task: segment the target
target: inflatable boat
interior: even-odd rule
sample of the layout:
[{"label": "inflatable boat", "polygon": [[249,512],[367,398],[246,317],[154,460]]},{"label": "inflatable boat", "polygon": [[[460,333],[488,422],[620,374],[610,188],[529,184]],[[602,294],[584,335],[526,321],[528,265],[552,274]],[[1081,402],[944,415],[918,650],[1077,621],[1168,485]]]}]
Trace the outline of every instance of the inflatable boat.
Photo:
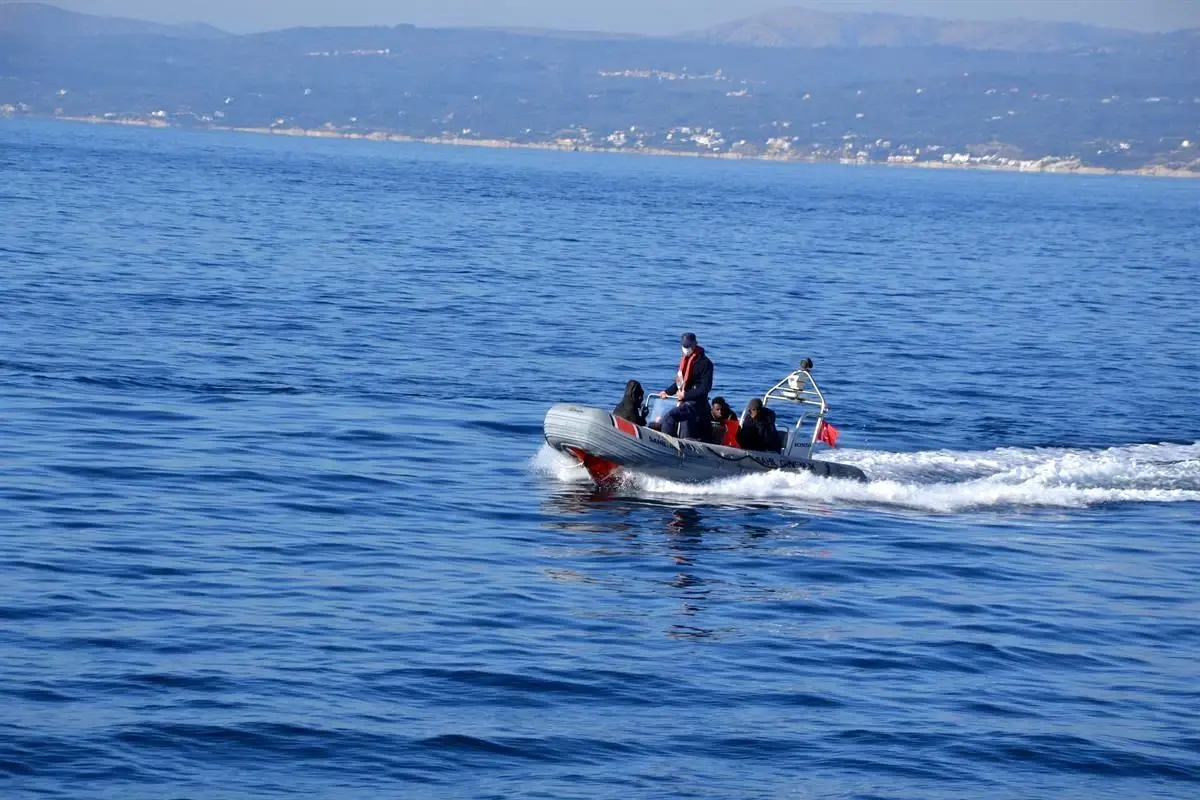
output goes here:
[{"label": "inflatable boat", "polygon": [[[762,395],[762,403],[777,412],[777,420],[790,408],[796,422],[789,428],[777,428],[782,446],[779,452],[745,450],[688,438],[678,438],[616,416],[602,409],[570,404],[556,404],[547,412],[544,423],[545,439],[550,446],[577,459],[598,485],[607,489],[619,484],[629,471],[679,482],[699,482],[776,470],[805,471],[819,476],[865,481],[868,477],[857,467],[811,457],[819,442],[828,409],[824,396],[810,373],[811,361],[804,366],[790,374]],[[648,411],[647,420],[654,423],[674,401],[654,399]]]}]

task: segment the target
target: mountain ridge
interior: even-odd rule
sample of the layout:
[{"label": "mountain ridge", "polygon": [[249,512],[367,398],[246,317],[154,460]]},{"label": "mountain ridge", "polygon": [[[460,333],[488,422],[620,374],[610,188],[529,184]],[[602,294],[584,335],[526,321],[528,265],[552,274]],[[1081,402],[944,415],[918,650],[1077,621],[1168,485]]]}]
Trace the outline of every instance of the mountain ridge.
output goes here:
[{"label": "mountain ridge", "polygon": [[[655,35],[582,30],[551,29],[523,26],[420,26],[427,30],[471,30],[575,40],[647,40],[684,41],[769,48],[824,48],[949,46],[966,49],[1023,52],[1048,52],[1103,47],[1142,46],[1175,36],[1200,40],[1200,27],[1157,34],[1077,23],[1028,21],[1022,19],[976,21],[879,12],[829,12],[798,6],[787,6],[676,35]],[[0,0],[0,34],[51,36],[158,35],[185,38],[239,37],[206,23],[167,24],[129,18],[79,13],[36,0]],[[404,23],[390,26],[295,26],[241,35],[258,36],[299,28],[332,31],[348,27],[359,29],[418,27]]]},{"label": "mountain ridge", "polygon": [[185,23],[173,25],[123,17],[79,13],[46,3],[18,0],[14,2],[0,2],[0,34],[45,37],[105,36],[124,35],[153,35],[184,38],[213,38],[233,35],[207,23]]},{"label": "mountain ridge", "polygon": [[773,47],[949,46],[971,49],[1041,52],[1108,46],[1134,41],[1150,41],[1163,35],[1077,23],[1039,22],[1020,19],[989,21],[947,19],[879,12],[827,12],[796,6],[786,6],[684,34],[680,38],[717,43]]},{"label": "mountain ridge", "polygon": [[255,34],[196,37],[169,30],[59,17],[69,25],[0,27],[0,116],[82,117],[141,124],[307,131],[322,135],[396,136],[633,151],[667,150],[694,155],[762,154],[782,159],[968,163],[988,157],[1038,165],[1044,157],[1120,169],[1179,164],[1200,172],[1200,91],[1195,32],[1129,39],[1119,46],[1026,52],[906,44],[845,47],[759,47],[682,39],[589,37],[477,28],[360,27],[296,28]]}]

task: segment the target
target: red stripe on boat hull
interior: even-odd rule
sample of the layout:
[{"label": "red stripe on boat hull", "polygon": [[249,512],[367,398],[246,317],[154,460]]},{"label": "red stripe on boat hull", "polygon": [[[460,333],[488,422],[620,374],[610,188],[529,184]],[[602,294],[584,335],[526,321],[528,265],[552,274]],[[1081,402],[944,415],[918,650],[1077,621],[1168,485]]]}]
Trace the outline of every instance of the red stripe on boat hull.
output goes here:
[{"label": "red stripe on boat hull", "polygon": [[640,438],[637,427],[634,423],[619,417],[613,416],[614,424],[617,430],[628,435],[636,438]]}]

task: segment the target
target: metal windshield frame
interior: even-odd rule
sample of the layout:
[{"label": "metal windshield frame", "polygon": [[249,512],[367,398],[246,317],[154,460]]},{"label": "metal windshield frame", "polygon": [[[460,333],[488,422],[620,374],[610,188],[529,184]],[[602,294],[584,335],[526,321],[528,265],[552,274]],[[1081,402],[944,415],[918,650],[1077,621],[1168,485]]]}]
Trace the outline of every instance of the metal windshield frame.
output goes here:
[{"label": "metal windshield frame", "polygon": [[796,369],[774,385],[762,396],[763,406],[769,406],[772,399],[805,407],[795,424],[793,436],[785,450],[785,455],[791,455],[797,448],[796,438],[802,430],[804,422],[811,418],[814,422],[811,436],[806,447],[805,458],[810,459],[820,429],[820,425],[829,410],[823,394],[807,368]]}]

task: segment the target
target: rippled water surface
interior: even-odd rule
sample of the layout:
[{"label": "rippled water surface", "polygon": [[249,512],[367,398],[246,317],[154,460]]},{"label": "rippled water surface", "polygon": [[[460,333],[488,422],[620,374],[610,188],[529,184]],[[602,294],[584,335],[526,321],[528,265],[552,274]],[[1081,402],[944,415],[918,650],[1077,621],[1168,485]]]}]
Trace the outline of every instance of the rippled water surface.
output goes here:
[{"label": "rippled water surface", "polygon": [[[1200,795],[1200,276],[1200,182],[818,167],[208,135],[0,121],[0,797],[588,797],[1185,798]],[[689,487],[640,478],[613,497],[593,493],[573,466],[542,446],[541,416],[555,400],[612,406],[628,378],[669,383],[681,330],[697,330],[716,364],[717,390],[736,406],[812,355],[845,447],[831,456],[862,466],[869,485],[780,474]]]}]

